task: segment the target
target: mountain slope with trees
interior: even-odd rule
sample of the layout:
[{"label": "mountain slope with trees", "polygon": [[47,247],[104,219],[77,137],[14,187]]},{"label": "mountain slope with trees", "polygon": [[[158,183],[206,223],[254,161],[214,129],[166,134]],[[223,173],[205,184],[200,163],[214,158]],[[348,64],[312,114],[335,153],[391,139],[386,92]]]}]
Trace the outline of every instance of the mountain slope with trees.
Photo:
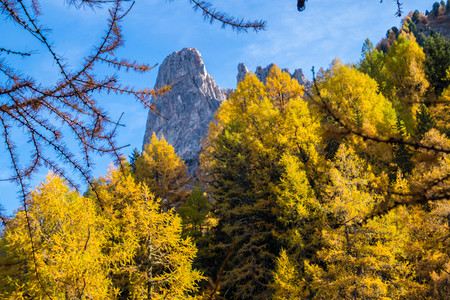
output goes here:
[{"label": "mountain slope with trees", "polygon": [[92,187],[83,195],[69,188],[61,175],[52,175],[26,198],[27,209],[22,207],[5,225],[0,237],[0,297],[8,299],[50,298],[191,299],[448,299],[450,282],[450,145],[449,117],[450,93],[449,41],[437,34],[428,36],[421,43],[406,18],[401,30],[390,35],[388,47],[375,47],[369,40],[364,44],[360,63],[345,64],[336,58],[328,68],[317,71],[310,87],[304,87],[274,65],[264,83],[251,73],[247,74],[227,100],[222,102],[203,142],[198,183],[193,189],[184,164],[165,140],[154,135],[142,152],[135,152],[129,165],[124,159],[105,176],[92,181]]}]

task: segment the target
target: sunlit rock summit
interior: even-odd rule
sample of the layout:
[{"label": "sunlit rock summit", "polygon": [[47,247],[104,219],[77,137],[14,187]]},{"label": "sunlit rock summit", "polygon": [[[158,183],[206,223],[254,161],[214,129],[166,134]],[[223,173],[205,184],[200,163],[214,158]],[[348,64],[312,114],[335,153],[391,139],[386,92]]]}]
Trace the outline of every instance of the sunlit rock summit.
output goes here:
[{"label": "sunlit rock summit", "polygon": [[[160,66],[155,88],[171,85],[171,90],[166,94],[152,100],[157,111],[168,120],[151,111],[148,116],[144,138],[144,145],[148,142],[154,131],[159,138],[163,135],[169,144],[173,146],[176,152],[185,162],[190,172],[195,172],[199,162],[199,155],[201,148],[200,139],[206,136],[209,124],[213,120],[214,114],[223,100],[227,98],[233,90],[229,89],[221,89],[215,84],[214,80],[207,72],[199,51],[193,48],[185,48],[180,51],[175,52],[168,56]],[[255,73],[263,83],[266,79],[273,64],[264,68],[258,67]],[[290,75],[295,78],[302,84],[309,84],[300,68]],[[248,72],[247,68],[241,63],[238,67],[238,81],[242,80]],[[289,72],[286,68],[284,71]]]},{"label": "sunlit rock summit", "polygon": [[171,85],[171,90],[164,96],[157,97],[153,102],[157,111],[168,120],[150,111],[148,116],[144,138],[144,144],[148,142],[153,132],[159,137],[164,136],[168,143],[172,145],[179,156],[184,160],[190,171],[195,169],[199,161],[200,139],[206,135],[209,123],[213,120],[214,113],[225,98],[222,92],[213,79],[207,72],[199,51],[193,48],[184,48],[183,50],[175,52],[168,56],[160,66],[155,88]]}]

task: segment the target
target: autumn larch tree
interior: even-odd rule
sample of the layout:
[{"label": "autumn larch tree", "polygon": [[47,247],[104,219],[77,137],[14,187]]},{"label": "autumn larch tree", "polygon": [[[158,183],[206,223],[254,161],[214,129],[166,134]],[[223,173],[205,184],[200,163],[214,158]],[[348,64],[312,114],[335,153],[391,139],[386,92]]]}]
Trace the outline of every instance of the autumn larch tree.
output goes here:
[{"label": "autumn larch tree", "polygon": [[296,197],[310,196],[307,190],[297,196],[286,187],[281,192],[281,186],[286,179],[282,176],[292,160],[301,165],[299,173],[306,182],[312,184],[317,180],[311,172],[319,161],[316,149],[319,139],[318,135],[319,125],[310,114],[307,104],[301,98],[304,88],[275,65],[270,72],[265,86],[255,76],[250,74],[239,84],[237,89],[220,108],[210,129],[201,158],[202,175],[208,192],[213,201],[213,216],[219,222],[213,230],[214,236],[211,245],[212,259],[204,264],[212,276],[216,276],[222,261],[233,251],[221,277],[220,288],[222,295],[236,299],[268,299],[273,291],[271,283],[278,253],[283,243],[288,239],[286,221],[281,218],[283,209],[291,210],[294,215],[298,213],[299,205],[292,205],[293,201],[281,199],[280,193]]},{"label": "autumn larch tree", "polygon": [[[2,234],[0,242],[4,252],[0,264],[0,298],[5,299],[42,298],[75,298],[80,299],[86,297],[96,299],[112,297],[111,281],[108,277],[108,271],[103,249],[106,238],[104,234],[104,222],[96,214],[97,206],[93,199],[82,197],[75,191],[70,189],[62,179],[54,174],[50,174],[45,182],[30,194],[28,201],[29,207],[28,214],[22,209],[8,222]],[[28,231],[27,222],[32,229],[31,236],[33,243],[29,243],[30,235]]]},{"label": "autumn larch tree", "polygon": [[[295,225],[289,242],[279,254],[272,284],[275,299],[377,299],[385,297],[415,299],[445,299],[448,294],[448,256],[449,176],[449,141],[444,124],[449,116],[442,117],[448,104],[448,87],[437,99],[425,93],[428,83],[424,75],[425,59],[421,48],[415,45],[414,37],[406,35],[402,31],[386,55],[373,50],[368,42],[359,69],[375,78],[360,73],[353,65],[344,65],[336,59],[329,69],[320,71],[311,90],[305,91],[310,107],[320,119],[322,130],[318,132],[326,140],[331,138],[338,141],[338,149],[316,168],[315,172],[323,175],[326,179],[319,182],[319,187],[312,187],[302,175],[302,166],[298,160],[291,160],[282,177],[281,199],[287,204],[280,212],[282,217]],[[319,230],[313,234],[306,229],[308,225]],[[403,120],[410,122],[407,128]]]},{"label": "autumn larch tree", "polygon": [[[391,168],[392,179],[397,175],[395,168],[399,167],[406,173],[413,171],[414,167],[411,160],[418,151],[430,151],[438,155],[449,155],[450,149],[445,141],[431,143],[424,140],[419,140],[417,133],[420,126],[430,128],[434,127],[444,134],[449,130],[447,125],[449,99],[446,88],[439,97],[429,96],[426,92],[429,85],[424,69],[426,58],[421,47],[416,44],[414,36],[406,34],[402,31],[386,55],[377,57],[381,65],[372,72],[366,67],[370,62],[373,66],[375,51],[368,51],[365,55],[364,61],[360,66],[360,70],[375,76],[376,84],[372,82],[372,92],[362,97],[356,96],[355,92],[361,87],[341,89],[342,85],[329,83],[338,81],[340,72],[333,71],[336,65],[315,78],[312,90],[307,92],[307,97],[314,108],[324,114],[324,123],[326,135],[340,136],[348,141],[360,141],[353,144],[355,150],[372,164],[381,170],[387,171]],[[403,198],[393,196],[394,191],[387,186],[378,186],[378,191],[383,191],[391,196],[380,202],[378,207],[372,215],[379,214],[399,205],[415,204],[448,199],[449,192],[448,186],[448,172],[444,171],[434,183],[414,184],[418,188],[412,193],[403,193]],[[372,129],[360,125],[356,120],[360,120],[358,111],[365,108],[363,103],[367,100],[369,94],[379,97],[384,97],[383,101],[376,101],[381,111],[372,110],[373,116],[366,115],[366,121],[373,122],[378,119],[380,123]],[[419,110],[422,103],[428,104],[433,121],[433,126],[417,123],[425,121]],[[343,114],[342,95],[352,101],[363,102],[350,108],[349,112]],[[442,184],[443,188],[435,189],[435,185]],[[392,156],[396,166],[392,165]],[[376,95],[379,89],[381,94]],[[368,78],[367,83],[372,79]]]},{"label": "autumn larch tree", "polygon": [[137,183],[126,167],[125,173],[119,169],[114,169],[98,181],[98,193],[105,201],[105,208],[100,214],[105,220],[105,233],[106,240],[103,252],[107,255],[112,285],[117,291],[118,299],[188,299],[197,291],[198,283],[202,278],[201,273],[191,267],[196,253],[196,248],[189,238],[181,238],[182,231],[181,218],[171,210],[162,211],[160,204],[162,200],[153,196],[145,184]]},{"label": "autumn larch tree", "polygon": [[169,145],[163,135],[159,140],[154,132],[152,137],[144,147],[144,151],[138,156],[134,162],[134,175],[138,182],[145,183],[152,193],[161,200],[162,207],[166,209],[177,208],[183,204],[189,194],[188,187],[191,179],[188,175],[188,170],[183,161],[177,156],[173,147]]},{"label": "autumn larch tree", "polygon": [[[196,250],[189,238],[181,238],[181,218],[172,211],[162,212],[158,202],[145,185],[137,184],[131,174],[126,174],[118,169],[113,169],[104,177],[95,182],[98,193],[105,201],[104,210],[100,209],[92,191],[88,191],[84,197],[77,192],[69,188],[61,178],[55,175],[49,175],[46,183],[37,188],[30,196],[28,218],[23,210],[19,210],[14,217],[6,226],[0,240],[0,249],[2,253],[0,260],[0,298],[5,299],[41,298],[58,299],[66,298],[117,299],[188,299],[194,296],[198,288],[198,283],[202,278],[201,273],[191,267]],[[29,243],[29,234],[26,222],[31,223],[33,244]]]}]

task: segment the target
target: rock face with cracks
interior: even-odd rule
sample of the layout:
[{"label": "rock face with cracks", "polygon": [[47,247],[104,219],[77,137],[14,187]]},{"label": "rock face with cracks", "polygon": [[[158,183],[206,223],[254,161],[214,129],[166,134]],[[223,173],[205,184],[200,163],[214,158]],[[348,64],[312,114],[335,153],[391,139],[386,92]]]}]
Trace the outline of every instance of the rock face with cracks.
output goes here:
[{"label": "rock face with cracks", "polygon": [[[193,48],[186,48],[170,55],[164,60],[159,69],[155,89],[171,85],[171,90],[163,96],[159,96],[152,100],[156,110],[168,120],[150,110],[147,120],[143,144],[148,143],[154,131],[159,138],[164,137],[174,148],[178,156],[184,160],[191,174],[195,173],[199,162],[199,155],[201,148],[200,140],[206,136],[210,122],[214,119],[214,114],[220,105],[234,90],[230,89],[221,89],[215,84],[214,80],[207,72],[199,51]],[[264,68],[258,67],[255,73],[259,80],[265,83],[273,64]],[[300,68],[290,75],[305,86],[310,85]],[[244,64],[240,63],[238,67],[237,82],[243,80],[249,71]],[[290,73],[288,69],[283,69],[284,72]]]},{"label": "rock face with cracks", "polygon": [[206,135],[209,124],[213,119],[215,112],[225,98],[224,94],[207,72],[199,51],[193,48],[186,48],[168,56],[160,66],[155,88],[171,85],[171,89],[168,93],[153,100],[156,110],[168,120],[150,111],[148,116],[144,138],[144,144],[148,143],[154,131],[159,138],[163,135],[169,144],[173,146],[176,152],[185,162],[190,172],[195,171],[199,161],[199,155],[201,148],[200,139]]}]

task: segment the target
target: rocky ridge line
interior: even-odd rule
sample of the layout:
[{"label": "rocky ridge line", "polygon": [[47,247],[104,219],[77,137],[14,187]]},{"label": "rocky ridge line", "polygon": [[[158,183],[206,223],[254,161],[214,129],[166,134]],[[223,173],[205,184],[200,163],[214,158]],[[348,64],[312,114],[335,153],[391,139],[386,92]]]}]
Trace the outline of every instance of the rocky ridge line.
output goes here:
[{"label": "rocky ridge line", "polygon": [[[235,89],[221,89],[215,84],[214,80],[207,72],[199,51],[194,48],[185,48],[180,51],[175,52],[168,56],[160,66],[155,88],[171,85],[171,90],[167,93],[152,100],[157,111],[168,120],[150,111],[147,120],[143,143],[145,145],[149,141],[154,131],[159,138],[163,135],[168,143],[174,147],[175,151],[185,162],[191,174],[195,173],[199,162],[199,155],[201,148],[200,140],[207,134],[209,123],[213,120],[215,112],[223,101],[232,93]],[[309,83],[300,68],[290,74],[288,69],[282,69],[302,84],[308,87]],[[255,74],[264,84],[273,64],[264,68],[257,67]],[[244,64],[240,63],[238,67],[237,81],[241,81],[249,71]]]},{"label": "rocky ridge line", "polygon": [[[299,83],[300,84],[306,87],[310,87],[310,83],[304,75],[302,69],[297,69],[291,74],[289,68],[285,68],[280,71],[290,74],[291,78],[296,79]],[[268,76],[274,64],[273,63],[266,66],[268,67],[263,68],[260,66],[257,67],[254,74],[255,74],[258,79],[265,84],[266,83],[266,79]],[[248,68],[242,63],[241,62],[238,66],[237,83],[238,83],[244,79],[246,74],[249,73]]]}]

